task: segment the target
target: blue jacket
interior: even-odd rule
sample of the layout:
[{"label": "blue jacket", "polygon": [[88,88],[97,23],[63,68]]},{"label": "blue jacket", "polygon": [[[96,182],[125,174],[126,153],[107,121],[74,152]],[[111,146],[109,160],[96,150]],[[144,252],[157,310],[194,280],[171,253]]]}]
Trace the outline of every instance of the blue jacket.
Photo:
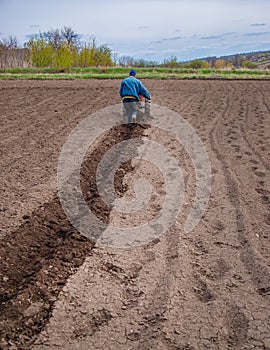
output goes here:
[{"label": "blue jacket", "polygon": [[148,91],[141,82],[141,81],[137,79],[133,76],[129,76],[129,77],[123,80],[121,84],[119,93],[122,98],[126,96],[133,96],[137,98],[135,99],[139,99],[140,94],[141,95],[148,99],[152,98],[151,97],[149,92]]}]

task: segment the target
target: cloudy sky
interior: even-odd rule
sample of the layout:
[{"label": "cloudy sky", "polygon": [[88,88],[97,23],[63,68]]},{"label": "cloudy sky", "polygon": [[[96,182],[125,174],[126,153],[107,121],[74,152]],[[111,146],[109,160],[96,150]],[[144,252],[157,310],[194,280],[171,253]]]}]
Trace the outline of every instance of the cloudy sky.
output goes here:
[{"label": "cloudy sky", "polygon": [[29,0],[0,0],[0,39],[15,34],[22,45],[32,34],[69,25],[85,40],[94,35],[100,44],[107,44],[121,55],[128,55],[136,58],[153,59],[159,61],[176,55],[180,61],[207,56],[218,56],[240,52],[245,52],[270,49],[270,0],[135,0]]}]

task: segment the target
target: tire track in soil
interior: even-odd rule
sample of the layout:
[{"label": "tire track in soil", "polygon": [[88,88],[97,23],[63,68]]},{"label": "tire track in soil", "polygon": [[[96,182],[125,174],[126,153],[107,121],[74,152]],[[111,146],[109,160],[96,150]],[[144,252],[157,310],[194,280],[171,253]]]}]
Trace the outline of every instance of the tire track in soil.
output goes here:
[{"label": "tire track in soil", "polygon": [[270,166],[264,159],[261,155],[255,148],[249,140],[248,136],[247,135],[246,127],[248,124],[250,113],[250,108],[248,104],[246,102],[245,107],[245,119],[244,123],[241,124],[241,129],[243,138],[246,143],[252,152],[257,158],[266,170],[270,170]]},{"label": "tire track in soil", "polygon": [[249,322],[248,320],[239,306],[232,304],[228,307],[227,312],[227,322],[228,320],[227,326],[229,331],[228,338],[229,347],[239,349],[239,347],[245,344],[246,340],[248,337],[248,332]]},{"label": "tire track in soil", "polygon": [[[139,312],[139,318],[135,322],[140,325],[132,331],[128,339],[135,341],[143,338],[143,343],[139,342],[135,347],[139,350],[150,349],[156,346],[155,341],[159,339],[168,350],[184,349],[178,347],[171,342],[169,337],[164,336],[163,325],[167,320],[166,314],[168,310],[171,289],[178,267],[179,261],[178,261],[180,242],[180,231],[175,227],[171,227],[167,232],[158,253],[163,255],[165,259],[165,265],[159,272],[158,281],[157,279],[155,287],[148,297],[147,308]],[[191,96],[185,103],[181,105],[180,114],[184,113],[189,108],[191,103],[196,100],[196,96]],[[160,238],[142,248],[146,255],[150,248],[160,242]],[[207,98],[202,98],[203,104],[203,108],[200,107],[200,110],[206,110]],[[138,300],[134,305],[129,305],[127,313],[131,308],[136,307],[138,303]],[[129,285],[127,285],[126,292],[127,296],[129,293]],[[185,349],[191,349],[193,348],[187,346]],[[131,296],[134,302],[134,295]]]},{"label": "tire track in soil", "polygon": [[[165,249],[163,253],[165,257],[165,263],[164,267],[160,273],[154,289],[150,294],[148,301],[147,308],[140,312],[139,320],[135,321],[140,325],[129,335],[129,340],[136,340],[143,339],[143,343],[138,343],[136,349],[140,350],[149,349],[155,346],[155,340],[159,339],[166,345],[166,349],[176,349],[163,335],[163,324],[167,319],[166,315],[170,297],[171,286],[174,279],[175,273],[177,268],[178,260],[177,260],[179,248],[179,231],[172,227],[166,234],[164,245]],[[159,243],[159,239],[148,246],[148,250],[153,245]],[[147,254],[147,248],[144,248],[145,253]],[[131,339],[133,335],[134,339]]]},{"label": "tire track in soil", "polygon": [[264,92],[258,89],[258,90],[262,97],[263,104],[266,108],[268,112],[268,113],[270,117],[270,107],[266,101],[266,97]]},{"label": "tire track in soil", "polygon": [[[180,348],[174,344],[169,337],[164,334],[163,327],[164,323],[168,320],[166,313],[168,312],[168,307],[170,300],[170,295],[178,266],[179,262],[180,232],[176,227],[172,227],[167,232],[158,252],[160,254],[165,258],[165,263],[164,267],[159,266],[159,275],[154,287],[147,297],[147,306],[144,310],[140,310],[136,315],[136,322],[139,326],[133,330],[131,334],[127,334],[129,340],[137,341],[142,338],[144,342],[140,342],[135,345],[134,343],[135,348],[139,350],[149,349],[156,346],[155,342],[159,340],[167,350],[184,349],[191,349],[193,348],[188,346]],[[209,301],[207,295],[210,296],[207,289],[201,282],[200,288],[199,288],[203,302]],[[130,285],[128,284],[126,288],[126,295],[129,295],[133,302],[131,306],[128,302],[128,307],[127,314],[132,309],[137,307],[138,301],[134,302],[134,296],[128,292]],[[196,96],[192,96],[187,102],[181,105],[181,110],[177,113],[182,113],[189,109],[190,109],[190,103],[196,99]],[[151,248],[161,241],[158,238],[157,240],[147,245],[143,250],[146,256]],[[203,100],[203,109],[201,106],[199,111],[206,110],[207,98],[202,98],[198,102],[199,106]],[[188,180],[189,174],[186,180]],[[187,207],[185,211],[187,213]]]},{"label": "tire track in soil", "polygon": [[[25,218],[26,222],[8,237],[0,242],[0,348],[4,350],[14,346],[20,349],[25,349],[31,346],[50,318],[53,306],[68,277],[83,263],[85,257],[89,255],[94,247],[94,243],[79,234],[72,226],[65,216],[57,196],[50,202],[45,204],[33,212],[31,216]],[[105,223],[108,219],[110,211],[99,198],[96,185],[90,181],[95,178],[96,169],[104,153],[115,144],[130,137],[140,137],[143,130],[139,127],[131,129],[124,126],[117,126],[105,136],[91,153],[82,167],[82,186],[84,193],[88,192],[87,202],[90,207]],[[125,190],[122,184],[122,177],[132,169],[130,161],[121,166],[119,176],[115,184],[119,194]]]},{"label": "tire track in soil", "polygon": [[[257,187],[255,187],[255,191],[260,197],[261,201],[266,208],[266,213],[264,216],[264,221],[268,226],[270,222],[268,214],[270,210],[270,205],[269,192],[266,185],[264,180],[260,177],[256,175],[261,174],[270,170],[270,166],[262,155],[255,148],[252,143],[252,137],[248,137],[247,127],[251,124],[252,120],[251,110],[251,106],[255,106],[255,101],[252,102],[248,101],[244,101],[243,104],[242,114],[244,115],[244,120],[241,122],[240,129],[241,130],[243,139],[251,152],[247,151],[244,153],[248,156],[251,170],[258,178],[257,183]],[[263,244],[260,248],[263,256],[267,257],[268,253],[265,249]],[[263,100],[263,95],[258,88],[259,94],[262,100],[262,104],[267,109]],[[265,237],[264,233],[262,228],[259,232],[259,236]],[[260,164],[260,169],[264,167],[264,170],[257,170]],[[255,107],[255,113],[259,110]],[[261,125],[261,128],[264,128],[264,125]],[[249,214],[252,215],[252,212]],[[256,157],[255,159],[254,154]]]},{"label": "tire track in soil", "polygon": [[195,127],[199,130],[201,125],[196,125],[197,123],[196,124],[197,120],[199,123],[200,119],[201,118],[198,118],[198,114],[199,114],[202,115],[204,114],[208,107],[208,103],[209,103],[208,97],[210,93],[211,89],[210,84],[207,80],[207,89],[205,89],[200,97],[199,101],[197,101],[199,106],[198,107],[198,113],[194,114],[192,118],[189,119],[189,123]]},{"label": "tire track in soil", "polygon": [[[249,243],[248,237],[246,233],[245,220],[244,215],[241,209],[240,196],[239,190],[237,184],[232,175],[226,160],[219,147],[220,147],[215,137],[217,131],[219,120],[217,120],[214,127],[210,130],[210,143],[213,150],[221,164],[226,181],[228,191],[229,199],[234,209],[236,221],[237,234],[240,245],[239,249],[240,251],[240,257],[248,273],[256,291],[259,294],[263,297],[267,297],[265,292],[269,287],[269,279],[268,281],[269,272],[266,266],[260,263],[259,258]],[[227,311],[227,315],[229,323],[229,342],[233,348],[238,348],[239,345],[243,346],[247,339],[247,331],[249,326],[249,322],[239,307],[235,305],[231,305]],[[223,113],[222,118],[227,116],[231,107],[231,95],[226,98],[226,107]]]}]

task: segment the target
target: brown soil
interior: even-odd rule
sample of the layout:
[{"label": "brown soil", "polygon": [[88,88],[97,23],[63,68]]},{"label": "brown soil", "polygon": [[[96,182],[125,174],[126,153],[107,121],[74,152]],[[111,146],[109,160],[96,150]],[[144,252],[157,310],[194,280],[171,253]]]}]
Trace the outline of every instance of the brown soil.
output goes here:
[{"label": "brown soil", "polygon": [[[160,239],[129,251],[94,247],[93,243],[78,234],[65,217],[56,195],[56,167],[61,148],[69,133],[80,120],[101,108],[118,102],[119,81],[61,82],[0,82],[1,140],[1,180],[0,309],[0,349],[147,349],[270,349],[269,301],[270,289],[269,266],[270,189],[269,184],[270,150],[270,82],[174,81],[144,81],[154,97],[154,102],[166,106],[180,114],[195,128],[206,146],[211,162],[213,175],[212,192],[207,213],[190,235],[183,234],[182,223],[188,207],[183,209],[183,217]],[[131,129],[116,127],[98,143],[97,148],[86,158],[82,172],[82,187],[90,206],[106,221],[110,220],[111,211],[100,202],[92,182],[96,166],[104,153],[114,144],[133,135],[141,136],[145,129],[138,127]],[[129,189],[122,182],[125,173],[137,171],[127,162],[118,173],[115,182],[116,190],[122,194]],[[186,172],[191,174],[190,163],[185,161]],[[189,180],[191,194],[194,190],[191,176]],[[87,190],[88,183],[94,191],[89,194]],[[153,131],[152,137],[158,139]]]}]

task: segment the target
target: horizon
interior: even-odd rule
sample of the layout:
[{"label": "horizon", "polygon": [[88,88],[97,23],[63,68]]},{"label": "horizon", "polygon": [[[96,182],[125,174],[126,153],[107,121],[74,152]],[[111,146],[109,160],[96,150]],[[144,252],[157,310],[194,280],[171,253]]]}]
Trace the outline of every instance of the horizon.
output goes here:
[{"label": "horizon", "polygon": [[27,0],[23,2],[16,0],[0,0],[0,39],[6,38],[11,35],[17,37],[22,46],[32,35],[52,29],[59,29],[69,25],[79,36],[80,40],[85,41],[94,36],[99,44],[106,44],[120,56],[128,56],[138,59],[161,62],[173,56],[180,62],[211,57],[219,57],[252,52],[269,51],[270,43],[270,22],[267,15],[270,11],[270,2],[266,0],[258,0],[255,5],[252,0],[222,0],[218,2],[211,0],[179,0],[170,0],[165,3],[160,0],[137,1],[136,7],[131,0],[117,0],[112,4],[107,0],[102,0],[97,3],[85,0],[60,0],[56,3],[50,0],[45,3],[41,1]]}]

